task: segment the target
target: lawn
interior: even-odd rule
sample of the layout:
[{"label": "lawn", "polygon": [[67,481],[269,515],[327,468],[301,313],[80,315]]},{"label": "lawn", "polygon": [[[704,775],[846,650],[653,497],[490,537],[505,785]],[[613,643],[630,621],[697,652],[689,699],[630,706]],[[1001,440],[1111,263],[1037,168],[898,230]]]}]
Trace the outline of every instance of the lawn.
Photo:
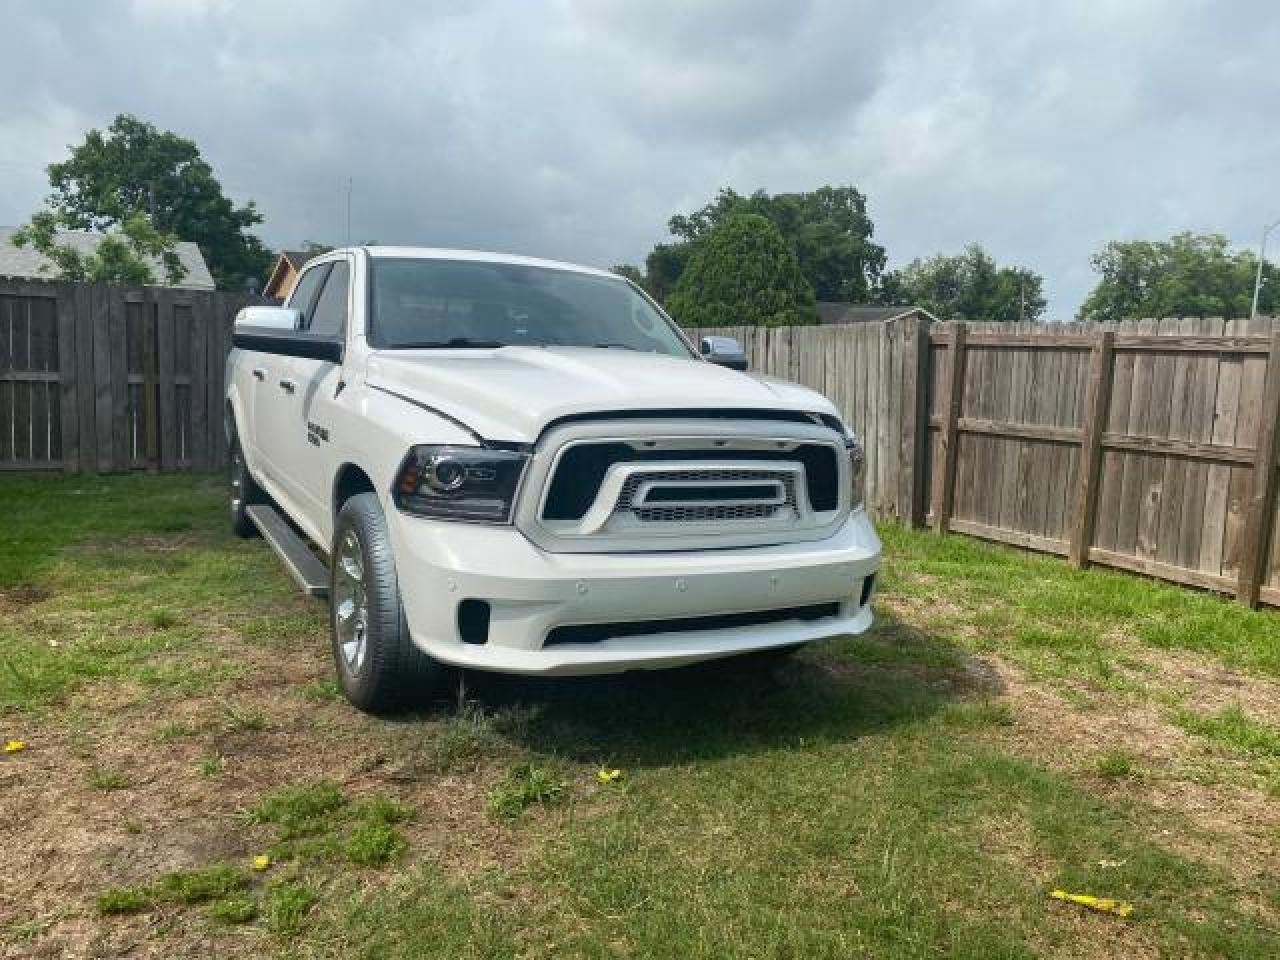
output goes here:
[{"label": "lawn", "polygon": [[[872,633],[816,644],[779,668],[748,661],[635,677],[543,682],[471,675],[453,697],[398,718],[368,718],[339,700],[331,676],[323,607],[294,593],[266,546],[229,537],[216,477],[0,478],[0,739],[23,744],[0,757],[0,956],[503,958],[510,957],[1280,957],[1280,613],[1247,611],[1210,595],[968,540],[885,528],[887,563]],[[1127,918],[1050,897],[1054,889],[1127,901]]]}]

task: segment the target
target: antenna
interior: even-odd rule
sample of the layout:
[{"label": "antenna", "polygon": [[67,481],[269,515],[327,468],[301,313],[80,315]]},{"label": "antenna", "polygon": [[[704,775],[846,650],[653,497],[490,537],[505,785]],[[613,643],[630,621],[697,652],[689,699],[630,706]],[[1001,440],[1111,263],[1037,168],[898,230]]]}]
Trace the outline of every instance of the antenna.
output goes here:
[{"label": "antenna", "polygon": [[351,240],[351,207],[353,183],[353,178],[349,176],[348,180],[346,200],[346,240],[345,245],[350,246]]}]

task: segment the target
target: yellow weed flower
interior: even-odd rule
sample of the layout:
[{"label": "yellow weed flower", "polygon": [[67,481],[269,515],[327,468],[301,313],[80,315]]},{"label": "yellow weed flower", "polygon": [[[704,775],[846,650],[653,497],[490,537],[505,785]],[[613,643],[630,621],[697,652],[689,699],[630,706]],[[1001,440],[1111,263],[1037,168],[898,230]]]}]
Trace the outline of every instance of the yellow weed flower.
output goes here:
[{"label": "yellow weed flower", "polygon": [[615,782],[622,777],[622,771],[619,769],[612,769],[602,768],[597,771],[596,776],[599,783],[606,784]]},{"label": "yellow weed flower", "polygon": [[26,745],[25,741],[18,739],[9,739],[4,742],[4,753],[14,753],[19,752],[25,749]]},{"label": "yellow weed flower", "polygon": [[260,872],[267,870],[271,864],[271,860],[269,856],[265,854],[261,854],[254,857],[252,861],[252,870]]}]

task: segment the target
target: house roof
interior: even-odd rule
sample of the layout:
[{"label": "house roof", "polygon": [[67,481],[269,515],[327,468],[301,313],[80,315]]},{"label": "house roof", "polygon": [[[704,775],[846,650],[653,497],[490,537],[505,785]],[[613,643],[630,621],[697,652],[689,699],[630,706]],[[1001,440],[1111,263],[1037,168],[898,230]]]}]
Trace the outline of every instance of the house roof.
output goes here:
[{"label": "house roof", "polygon": [[816,306],[820,324],[826,325],[833,324],[882,323],[916,314],[921,315],[931,320],[936,321],[932,314],[922,308],[908,305],[890,306],[861,305],[842,302],[818,302]]},{"label": "house roof", "polygon": [[283,250],[279,255],[289,263],[295,271],[300,271],[305,264],[317,254],[312,252]]},{"label": "house roof", "polygon": [[306,263],[319,254],[312,252],[283,250],[278,255],[263,290],[264,295],[268,296],[281,297],[285,296],[289,291],[284,288],[285,283],[298,274]]},{"label": "house roof", "polygon": [[[56,268],[48,258],[29,247],[17,247],[12,241],[12,236],[18,228],[0,226],[0,277],[35,279],[56,279]],[[215,284],[198,246],[194,242],[180,241],[175,245],[175,252],[186,272],[182,280],[174,284],[166,283],[164,265],[156,258],[145,258],[159,286],[187,289],[213,290]],[[69,246],[83,255],[90,255],[95,251],[104,234],[86,231],[57,231],[57,243]]]}]

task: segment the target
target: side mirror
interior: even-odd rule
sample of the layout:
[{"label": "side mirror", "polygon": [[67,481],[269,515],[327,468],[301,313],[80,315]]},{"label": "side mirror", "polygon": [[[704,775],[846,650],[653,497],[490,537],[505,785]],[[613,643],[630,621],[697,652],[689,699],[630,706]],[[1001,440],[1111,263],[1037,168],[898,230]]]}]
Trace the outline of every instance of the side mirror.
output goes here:
[{"label": "side mirror", "polygon": [[738,371],[746,371],[748,367],[747,359],[740,343],[734,337],[720,336],[705,336],[701,338],[700,351],[704,359],[708,362]]},{"label": "side mirror", "polygon": [[236,318],[232,334],[232,346],[243,350],[321,360],[340,364],[343,354],[343,341],[341,337],[329,337],[313,335],[298,329],[301,321],[301,312],[293,308],[268,306],[251,306],[241,310]]},{"label": "side mirror", "polygon": [[298,309],[276,306],[249,306],[240,310],[235,319],[235,332],[252,328],[259,331],[296,331],[300,328],[302,314]]}]

